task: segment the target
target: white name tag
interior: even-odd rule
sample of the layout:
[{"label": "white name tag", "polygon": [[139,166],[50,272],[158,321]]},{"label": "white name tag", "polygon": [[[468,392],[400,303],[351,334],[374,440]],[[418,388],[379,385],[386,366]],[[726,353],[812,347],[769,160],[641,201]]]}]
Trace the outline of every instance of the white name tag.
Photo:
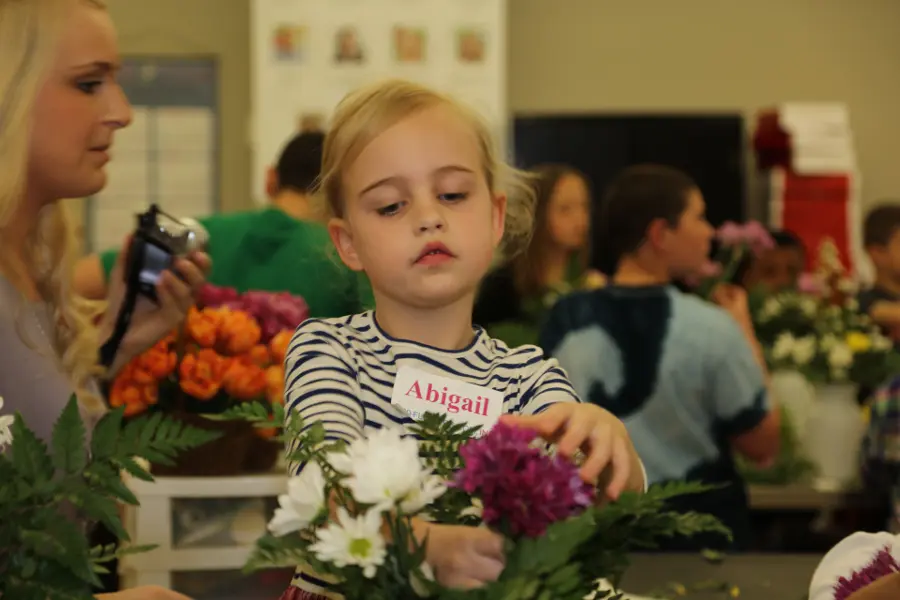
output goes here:
[{"label": "white name tag", "polygon": [[503,411],[503,395],[498,391],[445,377],[410,367],[400,367],[393,388],[391,402],[407,411],[413,419],[419,420],[428,412],[447,415],[452,421],[481,426],[480,434],[486,433],[499,419]]}]

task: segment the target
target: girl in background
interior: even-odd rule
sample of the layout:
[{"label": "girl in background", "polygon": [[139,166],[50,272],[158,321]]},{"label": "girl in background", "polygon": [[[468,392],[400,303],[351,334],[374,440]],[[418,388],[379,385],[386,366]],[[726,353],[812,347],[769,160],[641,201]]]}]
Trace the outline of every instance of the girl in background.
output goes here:
[{"label": "girl in background", "polygon": [[561,165],[545,165],[535,168],[534,188],[536,200],[534,235],[526,250],[487,276],[482,284],[473,315],[474,322],[486,328],[489,333],[512,346],[536,343],[544,315],[558,297],[577,289],[599,287],[605,281],[599,272],[587,269],[589,242],[591,194],[587,178],[575,169]]},{"label": "girl in background", "polygon": [[[414,420],[395,400],[413,388],[394,382],[407,375],[420,382],[440,381],[442,386],[466,382],[498,396],[496,416],[536,430],[568,456],[580,448],[587,455],[580,474],[588,481],[600,481],[607,496],[615,498],[624,490],[643,490],[643,469],[622,423],[605,410],[578,401],[565,374],[535,346],[511,349],[472,324],[472,311],[477,288],[500,243],[511,253],[530,237],[533,200],[518,174],[498,160],[489,129],[474,113],[449,98],[412,82],[390,81],[355,92],[339,105],[325,143],[321,187],[331,217],[328,228],[338,253],[347,267],[368,274],[374,294],[376,311],[334,319],[309,319],[297,329],[286,356],[285,399],[289,415],[324,424],[327,439],[351,441],[381,428],[406,429]],[[458,588],[474,588],[497,578],[504,567],[503,539],[486,528],[441,525],[415,520],[416,536],[428,539],[426,559],[443,585]],[[284,599],[333,597],[327,582],[301,568]],[[304,465],[290,465],[291,474],[298,474]]]}]

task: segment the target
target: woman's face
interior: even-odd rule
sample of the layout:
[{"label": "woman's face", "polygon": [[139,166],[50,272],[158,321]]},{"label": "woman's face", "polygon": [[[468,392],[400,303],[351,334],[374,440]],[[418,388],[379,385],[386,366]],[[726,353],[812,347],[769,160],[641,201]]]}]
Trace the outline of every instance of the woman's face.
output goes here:
[{"label": "woman's face", "polygon": [[588,188],[584,180],[579,175],[567,174],[560,178],[554,189],[547,208],[547,225],[552,243],[559,248],[569,251],[577,251],[583,248],[587,242],[590,224],[590,205],[591,201]]},{"label": "woman's face", "polygon": [[116,131],[130,123],[132,114],[130,106],[116,78],[120,60],[114,27],[107,12],[80,1],[72,3],[72,9],[60,39],[56,57],[44,82],[36,95],[33,116],[34,120],[29,147],[28,192],[47,201],[90,196],[100,191],[106,184],[105,164],[110,160],[109,152]]}]

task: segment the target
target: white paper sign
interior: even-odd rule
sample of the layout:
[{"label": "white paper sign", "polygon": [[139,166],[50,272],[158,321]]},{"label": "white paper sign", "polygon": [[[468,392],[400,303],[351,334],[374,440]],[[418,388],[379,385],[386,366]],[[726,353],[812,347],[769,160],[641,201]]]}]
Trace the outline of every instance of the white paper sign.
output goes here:
[{"label": "white paper sign", "polygon": [[401,367],[395,380],[391,402],[407,411],[413,419],[419,420],[426,412],[445,414],[453,421],[481,427],[481,433],[485,433],[498,421],[503,411],[503,397],[501,393],[492,389],[471,384],[410,367]]}]

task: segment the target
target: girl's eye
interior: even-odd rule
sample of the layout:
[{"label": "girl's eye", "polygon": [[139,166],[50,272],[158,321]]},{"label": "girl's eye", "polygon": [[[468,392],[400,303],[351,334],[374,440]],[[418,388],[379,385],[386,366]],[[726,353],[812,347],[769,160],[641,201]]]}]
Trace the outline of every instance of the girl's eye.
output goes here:
[{"label": "girl's eye", "polygon": [[402,207],[402,202],[397,202],[377,209],[377,213],[382,216],[391,216],[397,214]]},{"label": "girl's eye", "polygon": [[445,201],[452,202],[464,200],[468,197],[468,194],[464,192],[458,192],[460,193],[455,193],[441,194],[438,196],[440,200]]},{"label": "girl's eye", "polygon": [[84,82],[80,82],[76,84],[77,88],[83,92],[87,94],[94,94],[99,86],[102,85],[102,81],[88,81]]}]

